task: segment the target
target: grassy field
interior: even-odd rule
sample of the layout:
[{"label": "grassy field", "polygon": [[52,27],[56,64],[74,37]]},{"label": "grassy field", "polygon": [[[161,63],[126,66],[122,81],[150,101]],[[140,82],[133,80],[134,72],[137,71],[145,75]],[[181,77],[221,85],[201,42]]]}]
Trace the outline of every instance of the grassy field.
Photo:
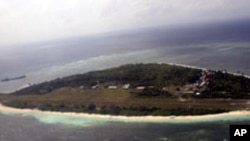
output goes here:
[{"label": "grassy field", "polygon": [[[65,87],[53,91],[49,93],[40,95],[21,95],[1,96],[1,103],[10,106],[21,108],[38,108],[42,110],[65,111],[85,112],[96,113],[101,113],[106,110],[105,114],[113,114],[115,111],[115,114],[130,115],[145,115],[152,114],[167,115],[172,113],[165,113],[169,110],[174,110],[185,111],[185,115],[191,111],[197,111],[191,114],[202,112],[196,110],[206,110],[205,112],[210,113],[237,110],[250,109],[250,100],[238,99],[201,99],[174,97],[140,97],[134,96],[131,89],[126,90],[122,89],[114,89],[116,90],[100,88],[95,90]],[[178,113],[181,115],[183,113]]]}]

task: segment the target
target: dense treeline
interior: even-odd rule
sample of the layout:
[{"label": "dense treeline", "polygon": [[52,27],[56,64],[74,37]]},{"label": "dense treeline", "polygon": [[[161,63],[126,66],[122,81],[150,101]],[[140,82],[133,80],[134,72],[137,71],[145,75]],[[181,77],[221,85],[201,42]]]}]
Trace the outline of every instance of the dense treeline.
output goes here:
[{"label": "dense treeline", "polygon": [[218,113],[229,112],[229,109],[213,108],[185,108],[181,107],[171,108],[149,107],[145,106],[136,106],[138,107],[130,106],[127,107],[123,106],[104,106],[98,107],[94,104],[93,103],[85,105],[84,104],[71,106],[68,105],[63,103],[59,104],[51,104],[35,105],[25,102],[19,103],[21,102],[16,101],[16,103],[5,103],[5,105],[14,107],[19,108],[37,108],[41,110],[48,111],[70,112],[79,112],[100,114],[113,115],[137,116],[144,116],[148,115],[159,116],[169,116],[190,115],[197,115],[214,114]]},{"label": "dense treeline", "polygon": [[159,88],[154,87],[150,88],[151,87],[146,87],[146,88],[140,91],[134,91],[130,92],[135,96],[142,97],[154,97],[158,96],[165,97],[170,97],[173,95],[167,91],[163,90]]},{"label": "dense treeline", "polygon": [[104,83],[111,82],[114,84],[119,84],[130,83],[132,87],[141,86],[139,85],[148,86],[152,86],[161,87],[171,85],[183,85],[187,83],[193,83],[198,80],[201,75],[201,70],[181,67],[164,64],[157,64],[131,64],[109,69],[98,71],[89,72],[84,74],[79,74],[66,77],[60,79],[56,79],[52,81],[34,85],[23,89],[16,92],[13,94],[33,94],[46,93],[51,91],[55,89],[67,86],[72,87],[78,87],[83,85],[85,87],[90,87],[98,83]]}]

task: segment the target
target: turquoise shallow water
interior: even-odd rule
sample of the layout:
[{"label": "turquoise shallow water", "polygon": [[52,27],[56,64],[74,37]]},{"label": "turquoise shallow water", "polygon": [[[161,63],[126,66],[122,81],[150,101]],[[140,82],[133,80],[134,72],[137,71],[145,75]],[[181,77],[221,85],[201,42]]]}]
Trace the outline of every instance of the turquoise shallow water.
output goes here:
[{"label": "turquoise shallow water", "polygon": [[242,121],[249,120],[250,120],[250,118],[249,114],[235,115],[224,115],[212,117],[206,117],[198,119],[193,119],[177,118],[173,117],[170,119],[163,119],[155,120],[153,119],[143,120],[132,118],[116,118],[116,116],[113,117],[115,118],[112,118],[108,116],[104,117],[92,116],[91,117],[87,116],[76,115],[58,114],[38,112],[24,112],[24,113],[9,111],[1,111],[0,109],[0,113],[7,115],[25,117],[32,117],[41,122],[47,124],[58,124],[71,125],[84,127],[98,125],[103,125],[109,122],[113,122],[134,123],[172,123],[176,124],[197,123],[218,122]]},{"label": "turquoise shallow water", "polygon": [[229,125],[234,124],[250,124],[250,117],[242,115],[240,116],[225,116],[223,117],[192,121],[188,120],[174,120],[162,122],[163,121],[155,122],[143,122],[139,121],[106,119],[99,118],[75,117],[70,116],[30,113],[23,114],[10,112],[1,112],[0,117],[0,124],[1,122],[0,131],[1,133],[0,140],[9,141],[46,141],[117,141],[181,141],[185,140],[192,141],[229,141]]},{"label": "turquoise shallow water", "polygon": [[[15,140],[12,138],[19,138],[20,141],[29,140],[53,140],[81,141],[94,141],[98,140],[109,141],[125,141],[129,140],[136,141],[178,141],[187,140],[196,141],[229,141],[229,126],[232,124],[250,124],[250,119],[249,115],[224,115],[219,117],[205,118],[190,120],[173,118],[170,120],[158,120],[139,121],[132,118],[125,119],[92,117],[86,117],[66,115],[61,115],[44,113],[30,112],[24,113],[5,111],[1,111],[0,118],[1,125],[0,129],[3,133],[0,137],[7,141]],[[13,132],[13,135],[10,136],[9,132]]]}]

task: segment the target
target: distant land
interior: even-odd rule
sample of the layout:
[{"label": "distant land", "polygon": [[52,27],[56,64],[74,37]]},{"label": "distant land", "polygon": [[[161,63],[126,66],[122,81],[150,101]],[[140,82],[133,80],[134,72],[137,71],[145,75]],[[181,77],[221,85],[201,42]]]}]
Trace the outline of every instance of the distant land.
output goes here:
[{"label": "distant land", "polygon": [[149,64],[130,64],[108,69],[69,76],[38,84],[35,84],[7,95],[0,95],[0,102],[4,105],[19,108],[34,108],[47,111],[76,112],[131,116],[154,115],[168,116],[171,115],[202,115],[220,113],[241,110],[250,110],[250,81],[249,77],[242,74],[233,74],[226,71],[228,70],[212,70],[182,65],[172,64],[163,64],[151,63]]}]

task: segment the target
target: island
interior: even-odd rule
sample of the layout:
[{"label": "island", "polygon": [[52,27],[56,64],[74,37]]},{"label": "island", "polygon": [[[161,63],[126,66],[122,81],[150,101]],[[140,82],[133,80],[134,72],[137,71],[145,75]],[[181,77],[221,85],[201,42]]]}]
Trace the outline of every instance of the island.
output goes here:
[{"label": "island", "polygon": [[93,71],[86,73],[73,75],[38,84],[35,84],[12,93],[8,95],[0,95],[0,101],[3,105],[16,108],[28,109],[38,109],[44,111],[68,112],[97,114],[110,115],[137,116],[161,116],[200,115],[215,114],[243,110],[248,111],[250,107],[250,81],[249,77],[242,74],[235,74],[222,70],[214,70],[174,64],[155,63],[141,64],[130,64],[103,70]]}]

